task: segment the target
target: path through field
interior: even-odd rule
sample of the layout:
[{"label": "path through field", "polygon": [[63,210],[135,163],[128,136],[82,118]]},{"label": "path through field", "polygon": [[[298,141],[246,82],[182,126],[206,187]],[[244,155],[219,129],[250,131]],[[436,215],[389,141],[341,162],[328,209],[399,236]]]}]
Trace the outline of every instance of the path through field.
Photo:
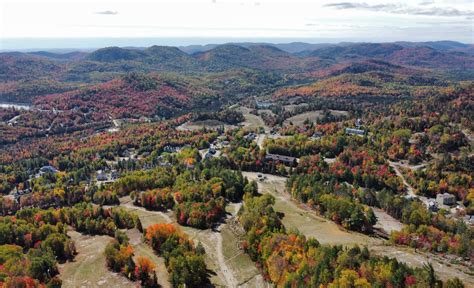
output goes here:
[{"label": "path through field", "polygon": [[[211,273],[210,281],[216,286],[233,287],[263,287],[265,284],[259,272],[247,254],[243,253],[238,247],[238,240],[225,222],[214,230],[210,229],[202,230],[184,226],[177,224],[175,217],[172,211],[166,213],[157,211],[151,211],[133,205],[129,197],[125,197],[121,199],[121,206],[128,210],[137,213],[141,221],[144,228],[156,223],[172,223],[181,228],[196,245],[199,241],[203,246],[206,252],[205,257],[206,264]],[[241,204],[230,204],[228,209],[230,214],[228,219],[232,218],[237,212]]]},{"label": "path through field", "polygon": [[[367,245],[372,254],[383,256],[387,256],[396,258],[400,261],[413,266],[422,267],[424,263],[431,262],[434,268],[441,279],[445,280],[457,277],[461,279],[468,287],[474,287],[474,272],[467,267],[461,265],[449,263],[449,260],[436,254],[420,252],[408,247],[398,246],[393,245],[382,239],[359,233],[344,230],[333,222],[318,216],[307,206],[296,203],[286,191],[286,178],[263,173],[267,178],[264,182],[258,181],[259,193],[269,193],[275,196],[275,211],[285,213],[282,221],[287,229],[296,229],[306,236],[316,238],[321,244],[362,245]],[[250,180],[256,180],[259,173],[251,172],[242,172]]]}]

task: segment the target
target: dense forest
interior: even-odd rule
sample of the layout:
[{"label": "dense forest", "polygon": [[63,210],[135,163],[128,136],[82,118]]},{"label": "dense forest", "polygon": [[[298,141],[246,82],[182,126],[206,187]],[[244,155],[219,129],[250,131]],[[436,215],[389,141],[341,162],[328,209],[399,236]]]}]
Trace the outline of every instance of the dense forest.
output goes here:
[{"label": "dense forest", "polygon": [[[50,52],[0,53],[0,103],[20,103],[29,107],[0,107],[0,287],[59,287],[72,284],[66,268],[84,260],[84,243],[76,241],[75,235],[90,237],[101,236],[100,253],[96,253],[104,271],[126,283],[144,287],[202,287],[247,285],[286,287],[471,287],[474,262],[474,72],[472,44],[400,43],[351,43],[323,46],[302,45],[308,49],[293,51],[290,46],[244,43],[182,48],[157,46],[133,49],[109,47],[90,52],[54,53]],[[366,246],[355,242],[365,238]]]}]

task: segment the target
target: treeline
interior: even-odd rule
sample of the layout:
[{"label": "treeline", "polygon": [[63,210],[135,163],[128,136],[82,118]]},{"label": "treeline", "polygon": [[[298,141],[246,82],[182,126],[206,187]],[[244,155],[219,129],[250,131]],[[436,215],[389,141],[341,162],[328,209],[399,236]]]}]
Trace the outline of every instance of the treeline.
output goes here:
[{"label": "treeline", "polygon": [[113,271],[121,274],[133,281],[140,281],[141,287],[151,288],[155,288],[159,287],[157,280],[156,272],[154,271],[155,265],[149,258],[142,256],[136,257],[136,260],[133,259],[134,253],[133,247],[129,243],[129,239],[127,235],[119,230],[117,230],[114,238],[106,247],[104,252],[106,259],[107,266]]},{"label": "treeline", "polygon": [[207,269],[203,258],[204,250],[200,247],[194,247],[193,242],[186,237],[184,233],[171,224],[154,224],[146,229],[144,236],[147,242],[157,254],[165,259],[165,264],[170,275],[170,281],[173,287],[203,287],[209,284],[209,280],[207,277]]},{"label": "treeline", "polygon": [[387,189],[383,189],[379,191],[372,189],[359,189],[356,194],[357,200],[365,204],[381,208],[394,218],[399,220],[406,225],[401,231],[394,231],[390,236],[391,241],[396,244],[405,245],[432,252],[455,254],[472,260],[474,256],[474,230],[462,221],[455,219],[446,217],[443,213],[433,213],[427,209],[424,203],[417,199],[406,198],[402,195],[398,195]]},{"label": "treeline", "polygon": [[197,114],[195,118],[196,121],[207,120],[217,120],[227,124],[236,125],[244,121],[245,119],[242,113],[242,112],[239,111],[235,109],[225,109],[218,112],[202,112]]},{"label": "treeline", "polygon": [[455,254],[467,258],[471,261],[474,259],[474,230],[462,221],[446,217],[441,213],[431,213],[422,202],[418,200],[407,199],[403,197],[394,195],[389,191],[383,190],[378,193],[372,192],[377,201],[376,205],[382,208],[389,214],[407,225],[400,231],[391,232],[391,241],[397,244],[411,246],[411,247],[434,252]]},{"label": "treeline", "polygon": [[57,277],[58,271],[57,264],[74,259],[76,252],[74,243],[66,234],[69,225],[79,232],[95,235],[117,235],[119,229],[129,229],[135,227],[141,231],[141,225],[137,216],[118,208],[106,209],[81,202],[73,207],[43,210],[36,208],[22,209],[13,216],[0,217],[0,287],[42,287],[43,283],[50,287],[61,287],[61,280]]},{"label": "treeline", "polygon": [[281,222],[279,217],[272,207],[274,200],[270,195],[257,196],[245,195],[245,205],[239,213],[239,220],[246,232],[244,241],[242,245],[245,250],[261,269],[266,280],[279,287],[411,287],[464,287],[459,279],[450,280],[444,284],[439,280],[431,265],[427,264],[422,268],[411,268],[395,259],[385,257],[381,258],[370,255],[367,247],[361,248],[357,246],[350,248],[322,245],[315,239],[308,239],[297,233],[286,231]]},{"label": "treeline", "polygon": [[[399,179],[392,173],[382,159],[373,156],[364,151],[345,150],[339,156],[334,163],[328,164],[318,156],[306,157],[301,158],[300,162],[287,182],[287,187],[293,197],[304,203],[308,204],[319,211],[322,215],[351,230],[370,232],[377,219],[372,210],[360,203],[374,205],[366,199],[365,188],[378,190],[387,189],[396,193],[401,192],[403,187]],[[357,189],[361,186],[365,189]]]},{"label": "treeline", "polygon": [[0,287],[38,287],[43,284],[47,283],[49,287],[60,287],[62,282],[57,275],[59,274],[57,263],[73,259],[76,253],[74,242],[66,236],[67,226],[61,222],[53,225],[38,221],[32,218],[26,220],[22,218],[23,214],[15,216],[0,217]]},{"label": "treeline", "polygon": [[87,234],[96,235],[108,235],[113,237],[117,229],[127,229],[136,228],[142,231],[141,223],[137,215],[128,212],[122,208],[104,208],[100,206],[94,206],[89,203],[79,203],[72,207],[67,207],[56,209],[41,210],[36,208],[22,210],[17,213],[17,217],[42,222],[53,225],[60,223],[66,224],[72,226],[76,231]]},{"label": "treeline", "polygon": [[[134,190],[134,204],[139,205],[151,210],[162,210],[173,209],[179,224],[203,229],[211,227],[224,217],[225,211],[226,201],[240,201],[244,192],[244,188],[247,183],[241,173],[220,167],[216,167],[209,162],[204,162],[199,164],[191,170],[187,169],[167,169],[165,173],[160,173],[159,176],[150,178],[146,175],[153,175],[156,173],[134,173],[134,175],[141,175],[136,182],[129,177],[125,177],[116,185],[122,187],[119,191],[129,191]],[[123,186],[126,181],[127,185]]]},{"label": "treeline", "polygon": [[450,154],[444,154],[439,159],[435,159],[423,169],[412,171],[403,170],[408,182],[416,189],[417,193],[430,197],[436,197],[437,194],[444,193],[448,193],[454,195],[456,199],[462,202],[466,208],[466,213],[470,215],[474,214],[474,162],[474,156],[463,152],[458,156],[453,156]]}]

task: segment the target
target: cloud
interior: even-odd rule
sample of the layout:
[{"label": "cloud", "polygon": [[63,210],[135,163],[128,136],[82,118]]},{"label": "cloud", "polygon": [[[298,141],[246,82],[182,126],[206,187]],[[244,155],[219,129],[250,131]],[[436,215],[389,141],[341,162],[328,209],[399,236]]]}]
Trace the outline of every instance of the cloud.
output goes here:
[{"label": "cloud", "polygon": [[376,4],[374,5],[363,2],[339,2],[337,3],[332,3],[324,5],[324,7],[334,8],[341,10],[353,9],[370,11],[383,12],[395,14],[420,15],[427,16],[457,17],[465,17],[469,18],[474,17],[474,11],[469,10],[463,11],[450,7],[415,7],[398,4]]},{"label": "cloud", "polygon": [[117,11],[113,11],[107,10],[105,11],[101,11],[95,12],[95,14],[104,15],[117,15],[118,13]]},{"label": "cloud", "polygon": [[431,5],[435,3],[435,1],[433,0],[427,0],[426,1],[422,1],[422,2],[418,4],[420,5]]}]

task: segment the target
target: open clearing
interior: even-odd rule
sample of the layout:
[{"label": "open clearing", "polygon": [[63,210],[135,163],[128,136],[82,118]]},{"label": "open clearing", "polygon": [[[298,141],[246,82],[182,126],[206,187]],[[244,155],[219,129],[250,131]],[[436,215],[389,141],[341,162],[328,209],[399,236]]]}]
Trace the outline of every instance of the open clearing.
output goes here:
[{"label": "open clearing", "polygon": [[[238,246],[239,240],[226,223],[222,224],[214,230],[210,229],[202,230],[184,226],[177,224],[173,211],[164,212],[154,211],[149,211],[141,207],[135,207],[128,196],[121,199],[121,206],[130,211],[136,212],[141,221],[144,228],[156,223],[172,223],[182,229],[196,244],[200,242],[206,251],[205,260],[207,267],[210,271],[210,279],[212,284],[216,286],[235,287],[263,287],[265,284],[255,265],[251,260],[247,254],[240,250]],[[142,253],[159,263],[163,260],[154,254],[144,243],[134,246],[136,250],[136,254]],[[232,218],[237,212],[241,204],[237,203],[228,205],[227,209],[229,214],[228,219]],[[166,271],[157,271],[158,278],[167,277]],[[157,258],[151,258],[150,253]],[[136,235],[135,237],[130,239],[137,239]]]},{"label": "open clearing", "polygon": [[204,128],[208,129],[213,130],[217,129],[223,126],[225,130],[237,128],[236,126],[232,125],[226,124],[223,122],[216,120],[203,120],[201,121],[187,122],[181,125],[176,128],[177,130],[188,131],[195,131],[200,130]]},{"label": "open clearing", "polygon": [[[311,111],[299,114],[298,114],[287,119],[283,122],[283,125],[288,125],[291,123],[290,122],[297,126],[301,125],[308,119],[309,121],[317,123],[317,120],[323,116],[323,112],[322,110],[318,110],[316,111]],[[330,111],[332,115],[337,116],[344,115],[348,115],[348,111],[332,110],[328,110]]]},{"label": "open clearing", "polygon": [[376,228],[381,229],[387,233],[388,234],[389,234],[393,231],[400,231],[404,226],[405,225],[398,220],[389,215],[384,211],[380,208],[372,207],[372,209],[378,220],[376,225],[373,226]]},{"label": "open clearing", "polygon": [[[284,214],[282,221],[285,226],[289,229],[293,229],[297,230],[308,237],[316,238],[321,244],[331,244],[352,245],[356,244],[363,245],[374,239],[362,234],[344,230],[331,221],[317,215],[312,211],[309,208],[305,209],[291,199],[290,195],[285,192],[286,182],[286,178],[268,174],[264,174],[268,179],[264,181],[257,181],[260,193],[271,193],[275,198],[275,203],[274,207],[276,211]],[[242,172],[250,180],[256,180],[259,173],[251,172]]]},{"label": "open clearing", "polygon": [[242,106],[237,109],[244,115],[245,121],[240,124],[244,126],[245,127],[251,129],[257,129],[261,127],[263,127],[267,133],[268,131],[269,133],[269,129],[260,116],[256,115],[250,113],[250,109]]},{"label": "open clearing", "polygon": [[[383,239],[355,232],[345,231],[333,222],[318,216],[306,206],[295,203],[290,196],[285,190],[286,178],[263,173],[267,178],[264,182],[258,181],[259,193],[269,193],[275,196],[275,210],[284,213],[282,221],[287,229],[293,229],[297,230],[308,237],[315,237],[321,244],[362,245],[367,245],[370,251],[376,255],[394,257],[400,261],[412,266],[422,267],[424,263],[431,262],[434,268],[441,279],[445,280],[456,277],[460,278],[468,287],[474,287],[474,281],[473,272],[470,268],[460,265],[449,263],[449,260],[438,255],[430,253],[416,252],[412,248],[392,245]],[[250,180],[256,180],[259,173],[251,172],[242,172]]]},{"label": "open clearing", "polygon": [[127,234],[130,240],[130,243],[134,249],[135,257],[142,256],[149,258],[150,260],[154,262],[156,267],[155,270],[158,280],[159,285],[164,288],[168,288],[172,287],[171,283],[168,281],[169,277],[165,264],[164,258],[157,256],[154,252],[151,247],[144,243],[141,238],[141,233],[136,229],[127,230]]},{"label": "open clearing", "polygon": [[284,105],[283,108],[287,111],[293,112],[295,109],[300,108],[305,108],[309,106],[309,104],[305,103],[302,103],[298,104],[294,104]]},{"label": "open clearing", "polygon": [[69,262],[59,265],[60,276],[63,281],[63,287],[130,287],[134,287],[135,283],[130,281],[125,277],[111,271],[107,268],[104,254],[105,246],[114,238],[107,236],[96,236],[84,235],[75,231],[69,231],[68,234],[75,243],[78,254],[73,262]]}]

